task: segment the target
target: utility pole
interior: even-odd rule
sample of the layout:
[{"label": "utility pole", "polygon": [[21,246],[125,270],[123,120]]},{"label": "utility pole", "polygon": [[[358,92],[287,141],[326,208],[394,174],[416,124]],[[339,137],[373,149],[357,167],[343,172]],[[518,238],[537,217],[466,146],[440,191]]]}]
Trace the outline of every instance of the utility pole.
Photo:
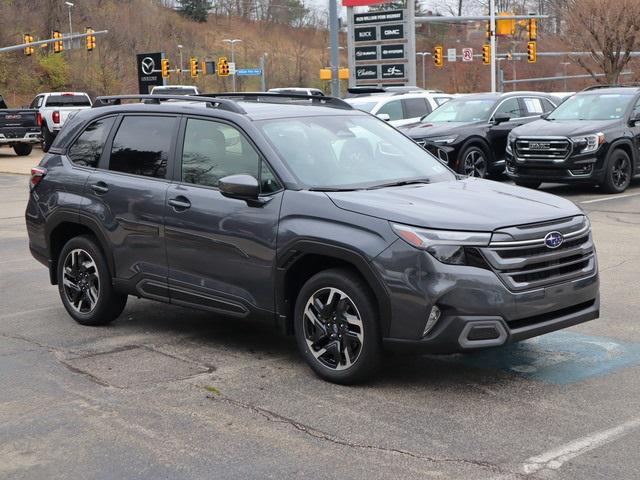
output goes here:
[{"label": "utility pole", "polygon": [[340,97],[340,87],[338,75],[339,65],[339,31],[338,8],[338,0],[329,0],[329,19],[331,59],[331,95],[334,97]]},{"label": "utility pole", "polygon": [[[233,63],[235,69],[235,54],[234,47],[235,43],[239,43],[243,41],[240,39],[224,39],[223,42],[225,43],[229,43],[231,46],[231,63]],[[236,77],[235,72],[233,72],[232,79],[232,90],[235,94],[236,90]]]},{"label": "utility pole", "polygon": [[177,46],[179,50],[180,60],[180,72],[181,74],[184,70],[183,63],[183,46],[182,44],[178,44]]},{"label": "utility pole", "polygon": [[266,78],[266,57],[269,55],[265,52],[260,58],[260,66],[262,74],[261,75],[261,91],[265,92],[267,91]]},{"label": "utility pole", "polygon": [[426,70],[425,60],[425,56],[429,55],[431,53],[427,52],[416,52],[416,56],[421,56],[422,58],[422,79],[423,87],[426,91],[427,87]]},{"label": "utility pole", "polygon": [[491,92],[495,93],[496,91],[496,34],[495,1],[496,0],[490,0],[489,4],[490,26],[490,52],[491,66],[490,64],[491,72]]}]

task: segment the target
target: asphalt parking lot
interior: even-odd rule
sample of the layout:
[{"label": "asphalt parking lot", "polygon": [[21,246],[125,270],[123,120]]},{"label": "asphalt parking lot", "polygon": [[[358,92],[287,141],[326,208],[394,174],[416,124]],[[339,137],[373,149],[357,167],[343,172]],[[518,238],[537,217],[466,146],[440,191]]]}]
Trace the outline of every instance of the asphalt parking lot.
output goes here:
[{"label": "asphalt parking lot", "polygon": [[30,257],[23,216],[27,193],[27,176],[0,173],[0,478],[200,479],[299,478],[381,479],[420,478],[455,479],[638,479],[640,465],[640,178],[621,196],[602,195],[592,188],[542,186],[545,190],[571,198],[590,214],[599,255],[602,302],[601,319],[509,347],[472,354],[434,357],[390,357],[375,381],[359,387],[336,386],[317,379],[298,356],[293,338],[281,336],[260,323],[221,319],[209,314],[131,298],[122,316],[109,327],[93,328],[76,325],[65,312],[43,266]]}]

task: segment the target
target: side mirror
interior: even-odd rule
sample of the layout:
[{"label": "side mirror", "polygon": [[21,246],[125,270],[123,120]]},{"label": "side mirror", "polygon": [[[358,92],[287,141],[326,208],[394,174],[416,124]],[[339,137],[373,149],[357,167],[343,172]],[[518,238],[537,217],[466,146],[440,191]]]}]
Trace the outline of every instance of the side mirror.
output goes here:
[{"label": "side mirror", "polygon": [[640,123],[640,112],[633,112],[629,119],[629,123],[631,126],[635,126],[639,121]]},{"label": "side mirror", "polygon": [[384,113],[380,113],[380,114],[375,115],[382,120],[386,121],[390,121],[390,117],[389,114]]},{"label": "side mirror", "polygon": [[219,188],[222,194],[228,197],[243,199],[257,199],[259,195],[259,184],[257,179],[250,175],[242,174],[238,174],[236,175],[229,175],[219,180]]},{"label": "side mirror", "polygon": [[502,113],[498,113],[494,115],[493,119],[493,123],[496,125],[506,122],[510,121],[511,120],[511,116],[507,114]]}]

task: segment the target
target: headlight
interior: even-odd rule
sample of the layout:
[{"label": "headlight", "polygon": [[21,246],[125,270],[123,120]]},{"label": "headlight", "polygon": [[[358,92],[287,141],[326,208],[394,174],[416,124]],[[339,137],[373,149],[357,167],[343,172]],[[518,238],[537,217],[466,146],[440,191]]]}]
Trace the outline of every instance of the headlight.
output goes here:
[{"label": "headlight", "polygon": [[574,143],[577,153],[588,153],[597,151],[600,146],[605,142],[605,136],[603,132],[598,132],[598,133],[574,137],[571,138],[572,143]]},{"label": "headlight", "polygon": [[458,136],[456,135],[451,135],[447,136],[444,136],[428,138],[426,140],[434,143],[441,144],[451,144],[457,140]]},{"label": "headlight", "polygon": [[474,259],[469,261],[468,254],[470,253],[466,247],[481,246],[488,246],[491,237],[491,233],[485,232],[473,232],[442,230],[436,230],[426,229],[397,224],[392,224],[392,227],[396,234],[405,241],[416,248],[427,251],[435,258],[441,262],[447,264],[481,266],[476,264],[478,260],[475,252],[473,252]]},{"label": "headlight", "polygon": [[506,150],[507,153],[512,154],[512,152],[511,143],[515,140],[515,136],[510,132],[507,137]]}]

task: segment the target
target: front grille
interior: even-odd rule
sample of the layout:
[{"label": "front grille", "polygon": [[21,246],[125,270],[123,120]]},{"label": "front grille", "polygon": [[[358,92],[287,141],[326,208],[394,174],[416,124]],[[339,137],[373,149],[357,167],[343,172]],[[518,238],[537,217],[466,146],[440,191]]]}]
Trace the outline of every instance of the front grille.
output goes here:
[{"label": "front grille", "polygon": [[[510,290],[517,291],[543,287],[591,275],[595,271],[596,265],[595,252],[588,221],[583,215],[561,220],[551,224],[549,222],[506,228],[494,233],[493,239],[500,238],[481,250],[489,265]],[[565,239],[559,247],[552,249],[545,245],[544,238],[549,232],[560,232]]]},{"label": "front grille", "polygon": [[571,152],[571,143],[566,139],[532,138],[518,139],[515,142],[516,156],[521,159],[556,160],[562,160],[568,157]]}]

